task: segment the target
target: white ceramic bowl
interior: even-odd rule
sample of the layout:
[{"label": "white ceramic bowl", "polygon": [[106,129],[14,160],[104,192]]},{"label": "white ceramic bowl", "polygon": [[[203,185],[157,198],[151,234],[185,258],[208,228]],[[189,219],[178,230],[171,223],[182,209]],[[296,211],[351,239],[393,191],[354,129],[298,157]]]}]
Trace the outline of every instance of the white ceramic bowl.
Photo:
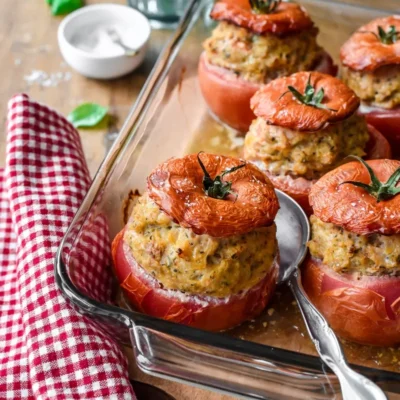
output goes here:
[{"label": "white ceramic bowl", "polygon": [[[84,7],[72,13],[61,22],[58,31],[58,41],[61,53],[68,64],[81,74],[89,78],[110,79],[122,76],[132,71],[140,65],[144,58],[151,30],[148,19],[138,11],[127,6],[112,4],[98,4]],[[114,52],[98,53],[82,49],[80,42],[85,32],[91,33],[100,26],[124,28],[126,35],[120,35],[126,45],[140,50],[133,56],[124,56],[121,48],[118,55]]]}]

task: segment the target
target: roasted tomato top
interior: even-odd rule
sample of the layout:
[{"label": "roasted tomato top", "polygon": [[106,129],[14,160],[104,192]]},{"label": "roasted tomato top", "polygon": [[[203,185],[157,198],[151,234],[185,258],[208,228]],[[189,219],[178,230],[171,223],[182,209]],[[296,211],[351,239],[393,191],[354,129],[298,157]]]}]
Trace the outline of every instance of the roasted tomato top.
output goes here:
[{"label": "roasted tomato top", "polygon": [[341,49],[340,56],[342,64],[354,70],[361,71],[373,71],[380,67],[385,65],[400,64],[400,39],[398,34],[400,31],[400,16],[388,16],[390,17],[379,18],[374,20],[358,29],[345,43]]},{"label": "roasted tomato top", "polygon": [[[317,131],[332,123],[341,121],[351,116],[357,109],[360,103],[359,99],[354,92],[339,79],[319,72],[299,72],[287,77],[279,78],[262,87],[251,99],[251,108],[256,116],[265,119],[268,124],[280,126],[299,131]],[[311,86],[314,93],[310,102],[303,102],[296,98],[291,89],[302,95],[306,93]]]},{"label": "roasted tomato top", "polygon": [[221,0],[215,4],[211,13],[211,17],[216,20],[229,22],[252,31],[258,34],[271,33],[279,35],[289,34],[313,28],[313,22],[303,7],[295,3],[280,3],[274,11],[267,14],[257,13],[253,11],[248,0]]},{"label": "roasted tomato top", "polygon": [[[245,233],[257,228],[270,225],[273,221],[279,208],[278,201],[272,184],[266,176],[255,166],[245,161],[230,157],[202,153],[198,155],[190,155],[180,158],[173,158],[159,165],[149,176],[147,180],[148,191],[150,196],[162,210],[183,227],[190,228],[197,234],[207,234],[214,237],[225,237]],[[214,198],[207,194],[205,190],[206,183],[204,182],[205,174],[199,162],[199,158],[212,181],[218,177],[223,185],[230,184],[230,190],[224,198]],[[224,175],[228,169],[242,166],[234,172]]]},{"label": "roasted tomato top", "polygon": [[[309,199],[315,215],[320,220],[340,226],[346,230],[361,235],[376,233],[390,235],[400,233],[400,196],[395,196],[388,199],[379,201],[365,189],[346,182],[351,181],[371,185],[371,178],[366,168],[360,162],[350,162],[339,167],[325,175],[315,183],[311,190]],[[384,159],[386,160],[372,160],[367,162],[381,183],[385,183],[400,166],[400,161]]]}]

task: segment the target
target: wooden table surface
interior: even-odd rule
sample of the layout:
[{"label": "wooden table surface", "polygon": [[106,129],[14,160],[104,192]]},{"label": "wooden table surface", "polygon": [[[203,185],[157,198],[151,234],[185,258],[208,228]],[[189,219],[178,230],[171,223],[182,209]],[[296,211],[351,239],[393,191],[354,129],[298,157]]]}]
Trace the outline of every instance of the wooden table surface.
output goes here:
[{"label": "wooden table surface", "polygon": [[[135,72],[123,78],[109,81],[97,81],[82,77],[65,64],[59,51],[57,43],[57,29],[62,17],[52,17],[45,1],[3,0],[2,14],[0,12],[0,77],[0,117],[5,131],[5,125],[8,100],[14,93],[26,92],[34,99],[49,105],[65,115],[82,102],[96,102],[108,107],[115,119],[96,129],[80,130],[84,150],[91,174],[95,173],[106,152],[109,136],[120,128],[149,73],[160,50],[171,32],[165,31],[152,31],[150,49],[142,66]],[[227,400],[231,397],[144,375],[137,370],[129,349],[124,349],[130,360],[130,373],[131,377],[157,386],[165,390],[179,400]],[[4,166],[5,152],[5,132],[0,138],[0,167]],[[379,5],[383,4],[390,9],[400,11],[398,0],[386,0]],[[376,6],[376,0],[348,0],[348,2]],[[98,3],[109,3],[109,0],[88,0],[85,4]],[[44,77],[42,83],[37,82],[34,78],[40,75]],[[125,0],[111,2],[125,4]]]}]

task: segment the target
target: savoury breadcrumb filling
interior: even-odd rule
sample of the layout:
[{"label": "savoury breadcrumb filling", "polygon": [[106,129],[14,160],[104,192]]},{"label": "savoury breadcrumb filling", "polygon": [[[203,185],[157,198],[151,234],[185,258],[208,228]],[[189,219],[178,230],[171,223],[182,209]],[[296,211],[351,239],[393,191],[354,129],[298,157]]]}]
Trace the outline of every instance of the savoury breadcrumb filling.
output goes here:
[{"label": "savoury breadcrumb filling", "polygon": [[313,28],[302,32],[281,37],[270,33],[259,35],[255,34],[250,31],[227,22],[221,22],[214,30],[211,37],[206,40],[203,45],[207,55],[207,59],[211,64],[231,70],[246,80],[259,83],[266,83],[276,78],[289,75],[302,70],[311,70],[317,65],[323,54],[322,48],[316,43],[317,30]]},{"label": "savoury breadcrumb filling", "polygon": [[300,132],[273,125],[268,125],[264,119],[260,117],[254,120],[245,138],[244,149],[245,159],[253,161],[261,161],[264,167],[273,175],[284,175],[299,176],[309,179],[317,179],[325,173],[339,165],[343,159],[350,154],[362,157],[366,154],[364,150],[369,137],[367,125],[364,117],[355,114],[349,118],[336,124],[329,124],[325,129],[315,132]]},{"label": "savoury breadcrumb filling", "polygon": [[354,91],[361,100],[373,106],[389,109],[395,108],[396,106],[400,105],[400,65],[389,65],[387,66],[383,66],[372,72],[364,71],[355,71],[348,68],[343,68],[342,77],[343,81]]},{"label": "savoury breadcrumb filling", "polygon": [[339,273],[351,273],[363,275],[370,275],[379,276],[383,275],[396,276],[400,276],[400,234],[388,236],[377,233],[369,235],[359,235],[345,230],[341,227],[333,224],[324,222],[313,215],[310,217],[311,227],[311,239],[308,243],[309,250],[313,258],[320,260],[335,271]]},{"label": "savoury breadcrumb filling", "polygon": [[156,278],[165,289],[179,290],[190,294],[209,295],[217,297],[224,297],[241,292],[254,286],[264,278],[270,269],[277,253],[276,228],[275,224],[257,229],[246,234],[223,238],[217,238],[206,235],[196,235],[190,229],[184,228],[177,224],[154,203],[148,195],[144,194],[137,201],[134,207],[124,235],[124,240],[129,246],[133,256],[140,266]]}]

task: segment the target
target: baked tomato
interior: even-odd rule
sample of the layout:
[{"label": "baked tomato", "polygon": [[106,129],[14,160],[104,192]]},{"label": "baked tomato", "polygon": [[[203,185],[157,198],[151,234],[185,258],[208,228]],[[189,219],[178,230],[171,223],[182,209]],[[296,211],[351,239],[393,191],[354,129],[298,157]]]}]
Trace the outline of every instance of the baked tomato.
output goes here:
[{"label": "baked tomato", "polygon": [[[294,178],[288,175],[286,176],[275,176],[271,174],[267,174],[275,188],[279,189],[295,199],[307,214],[309,216],[312,212],[309,202],[309,194],[312,186],[317,180],[308,180],[302,177]],[[370,138],[367,144],[366,149],[367,155],[363,158],[368,159],[390,159],[392,154],[390,145],[380,132],[372,126],[368,124],[368,129],[370,136]]]},{"label": "baked tomato", "polygon": [[[356,71],[362,75],[367,74],[375,81],[379,83],[386,90],[384,103],[389,99],[392,88],[393,79],[386,75],[382,69],[388,67],[395,66],[400,64],[400,41],[396,40],[389,45],[379,37],[378,32],[388,32],[393,29],[397,32],[400,28],[400,19],[395,15],[378,18],[359,28],[343,45],[340,51],[340,59],[342,64],[349,72]],[[396,157],[400,157],[400,107],[393,109],[388,109],[376,107],[361,106],[359,111],[364,114],[368,122],[380,131],[388,140],[392,147],[393,152]],[[371,101],[369,87],[363,83],[365,81],[360,81],[355,85],[355,90],[361,99],[367,101]]]},{"label": "baked tomato", "polygon": [[[255,229],[271,225],[279,209],[279,203],[272,184],[262,171],[257,168],[252,163],[226,156],[222,156],[206,153],[187,155],[182,158],[172,158],[156,167],[148,177],[147,184],[149,195],[158,206],[162,210],[180,225],[190,229],[197,235],[207,234],[212,237],[227,237],[247,233]],[[235,195],[227,196],[224,201],[210,197],[204,190],[204,173],[199,163],[200,158],[206,170],[212,176],[220,176],[229,168],[241,166],[234,174],[229,174],[230,186]]]},{"label": "baked tomato", "polygon": [[367,122],[373,126],[382,133],[383,136],[387,139],[390,144],[392,148],[394,157],[396,158],[400,157],[400,107],[392,110],[380,109],[375,109],[364,114]]},{"label": "baked tomato", "polygon": [[302,280],[303,286],[311,301],[325,317],[328,322],[338,335],[346,339],[363,344],[382,346],[392,346],[400,343],[400,277],[356,276],[349,274],[338,274],[327,266],[309,257],[302,267]]},{"label": "baked tomato", "polygon": [[247,320],[252,319],[259,315],[266,305],[274,291],[278,275],[278,255],[273,264],[265,277],[253,287],[241,293],[224,298],[219,298],[208,296],[190,295],[174,290],[169,290],[162,288],[158,281],[151,276],[136,262],[123,238],[125,231],[121,231],[114,240],[112,246],[112,253],[116,274],[121,286],[136,309],[146,314],[167,320],[211,331],[221,331],[234,327]]},{"label": "baked tomato", "polygon": [[[255,116],[250,107],[250,100],[257,91],[263,85],[245,80],[232,71],[209,63],[204,52],[200,58],[198,69],[198,75],[201,92],[212,114],[224,123],[243,134],[247,132],[250,125]],[[326,52],[320,63],[314,70],[334,76],[337,74],[337,67],[329,55]]]},{"label": "baked tomato", "polygon": [[372,182],[369,170],[360,162],[348,162],[327,173],[314,184],[310,192],[309,199],[315,216],[324,222],[333,224],[358,235],[365,235],[378,234],[387,236],[400,234],[400,196],[387,193],[392,191],[393,182],[397,183],[392,177],[391,184],[386,186],[381,182],[388,182],[389,178],[400,168],[400,161],[387,159],[370,160],[367,163],[381,184],[379,191],[380,195],[384,194],[384,201],[377,199],[376,195],[371,194],[363,187],[351,184],[348,182],[357,182],[362,185],[368,185]]},{"label": "baked tomato", "polygon": [[372,125],[368,123],[368,129],[370,137],[366,147],[366,151],[367,155],[363,158],[370,160],[377,159],[392,159],[392,149],[390,144],[381,132]]},{"label": "baked tomato", "polygon": [[[400,231],[399,207],[400,199],[393,190],[397,183],[396,174],[400,166],[400,161],[383,159],[368,161],[366,165],[360,162],[347,163],[324,175],[312,188],[309,197],[314,214],[322,223],[335,225],[331,232],[339,245],[339,253],[342,253],[341,242],[346,250],[342,254],[347,270],[343,269],[339,272],[334,271],[332,267],[340,271],[341,263],[339,256],[332,261],[331,247],[321,251],[323,255],[312,253],[316,250],[311,245],[310,250],[315,258],[307,259],[302,270],[303,285],[311,300],[322,313],[335,331],[344,338],[364,344],[386,346],[391,346],[400,343],[400,278],[395,276],[397,262],[385,264],[397,247],[383,247],[383,236],[399,235]],[[373,246],[375,251],[381,252],[381,259],[366,258],[366,261],[352,260],[358,254],[357,245],[352,241],[368,235],[367,244]],[[316,260],[325,257],[325,253],[330,256],[326,264]],[[376,192],[368,186],[372,180],[378,188]],[[369,250],[365,247],[365,255]],[[338,236],[334,231],[341,232]],[[370,271],[366,275],[363,271]]]}]

